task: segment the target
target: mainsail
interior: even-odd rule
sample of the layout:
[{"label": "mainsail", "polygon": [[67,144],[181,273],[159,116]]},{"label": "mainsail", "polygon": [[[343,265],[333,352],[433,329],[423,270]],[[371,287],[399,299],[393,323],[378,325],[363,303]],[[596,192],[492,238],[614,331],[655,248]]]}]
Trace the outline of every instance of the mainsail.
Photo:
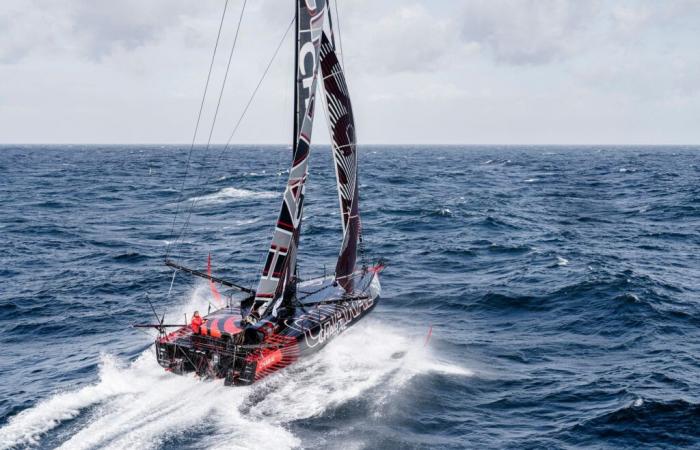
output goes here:
[{"label": "mainsail", "polygon": [[254,307],[258,315],[262,316],[272,300],[277,298],[283,293],[287,283],[295,276],[297,251],[303,210],[304,193],[308,170],[308,159],[311,139],[319,58],[319,52],[326,7],[325,0],[296,0],[296,33],[295,96],[293,160],[279,215],[271,243],[256,292]]},{"label": "mainsail", "polygon": [[324,32],[322,36],[320,54],[325,100],[324,105],[328,122],[334,161],[343,232],[343,240],[335,271],[336,280],[349,293],[353,288],[352,274],[355,268],[360,227],[357,160],[355,128],[349,93],[341,65],[337,56],[331,28],[330,37]]}]

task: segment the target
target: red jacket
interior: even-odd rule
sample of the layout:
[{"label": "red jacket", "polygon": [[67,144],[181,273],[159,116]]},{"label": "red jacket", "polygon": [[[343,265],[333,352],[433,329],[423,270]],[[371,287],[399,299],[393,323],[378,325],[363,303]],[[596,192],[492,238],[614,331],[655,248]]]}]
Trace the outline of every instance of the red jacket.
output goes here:
[{"label": "red jacket", "polygon": [[203,322],[203,320],[201,316],[194,316],[192,319],[191,323],[191,327],[194,333],[197,334],[200,332],[200,328]]}]

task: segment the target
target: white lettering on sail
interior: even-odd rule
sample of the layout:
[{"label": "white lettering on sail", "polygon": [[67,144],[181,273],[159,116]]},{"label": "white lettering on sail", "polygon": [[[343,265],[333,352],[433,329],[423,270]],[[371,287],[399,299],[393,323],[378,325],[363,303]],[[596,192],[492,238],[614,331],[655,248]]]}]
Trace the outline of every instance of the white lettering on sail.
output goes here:
[{"label": "white lettering on sail", "polygon": [[[311,88],[313,83],[316,64],[316,55],[315,48],[312,42],[307,42],[300,48],[299,61],[299,70],[302,77],[302,87],[307,91],[303,96],[305,99],[305,108],[308,108],[308,104],[311,93]],[[311,54],[312,61],[311,70],[307,72],[305,61],[307,55]]]}]

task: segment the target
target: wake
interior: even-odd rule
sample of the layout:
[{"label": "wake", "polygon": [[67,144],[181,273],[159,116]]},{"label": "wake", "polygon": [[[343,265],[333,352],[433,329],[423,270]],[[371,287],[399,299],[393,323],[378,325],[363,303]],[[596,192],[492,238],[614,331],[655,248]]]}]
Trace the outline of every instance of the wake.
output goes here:
[{"label": "wake", "polygon": [[[370,389],[381,386],[381,394],[372,396],[376,410],[412,378],[420,374],[439,372],[457,376],[470,376],[472,371],[439,359],[423,348],[422,337],[407,337],[399,331],[369,317],[333,340],[320,352],[289,367],[253,386],[229,388],[223,386],[223,380],[202,380],[194,376],[178,376],[165,372],[156,362],[152,346],[132,362],[124,362],[110,355],[101,355],[98,382],[73,391],[60,392],[15,416],[0,431],[0,449],[41,445],[43,439],[56,439],[64,449],[113,448],[156,448],[173,439],[192,434],[200,435],[197,446],[229,448],[293,448],[301,445],[301,439],[288,430],[288,423],[313,417],[361,396]],[[199,288],[191,298],[188,309],[201,306],[206,299]]]}]

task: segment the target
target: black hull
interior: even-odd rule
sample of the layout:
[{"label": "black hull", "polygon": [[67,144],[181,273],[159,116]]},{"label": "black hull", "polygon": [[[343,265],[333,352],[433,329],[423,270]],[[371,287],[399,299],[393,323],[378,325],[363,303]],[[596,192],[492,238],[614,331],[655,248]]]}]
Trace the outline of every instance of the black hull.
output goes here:
[{"label": "black hull", "polygon": [[[249,385],[321,349],[336,336],[355,324],[373,310],[379,299],[378,280],[375,273],[366,273],[361,277],[365,288],[351,297],[335,297],[330,293],[337,292],[337,288],[326,279],[312,281],[307,287],[311,292],[302,303],[290,310],[280,311],[277,317],[261,320],[253,325],[243,325],[239,308],[223,308],[208,315],[202,329],[196,334],[187,326],[156,340],[156,353],[159,364],[167,370],[177,374],[195,373],[199,376],[213,378],[225,378],[225,385]],[[302,284],[300,291],[304,293]]]}]

